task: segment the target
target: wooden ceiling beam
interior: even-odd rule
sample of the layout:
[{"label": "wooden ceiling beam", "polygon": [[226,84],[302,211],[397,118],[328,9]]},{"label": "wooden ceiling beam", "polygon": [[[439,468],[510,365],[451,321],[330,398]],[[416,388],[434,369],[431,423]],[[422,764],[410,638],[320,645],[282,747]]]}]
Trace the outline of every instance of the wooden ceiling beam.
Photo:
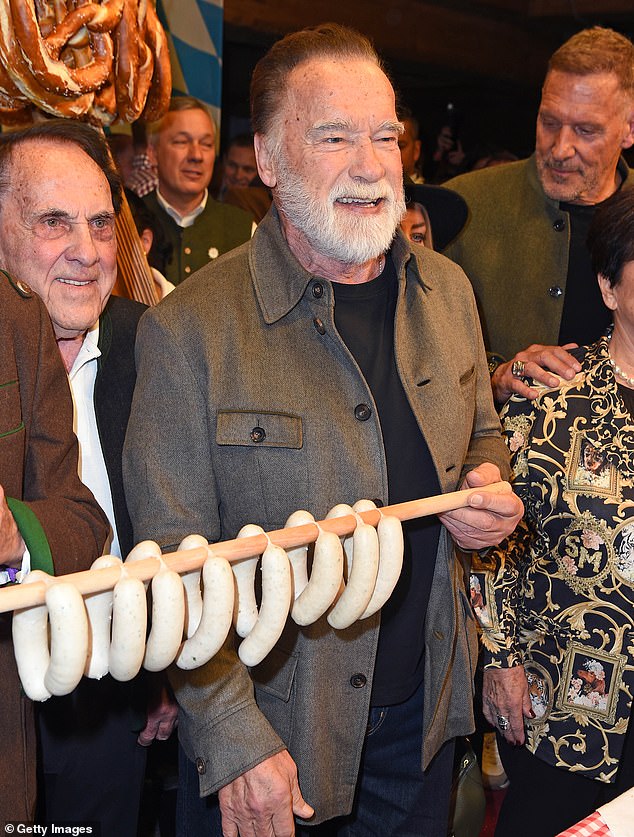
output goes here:
[{"label": "wooden ceiling beam", "polygon": [[[592,15],[600,15],[604,18],[611,15],[632,14],[633,8],[632,0],[603,0],[599,3],[595,0],[574,0],[574,10],[577,16]],[[570,16],[572,9],[570,0],[530,0],[528,7],[528,15],[535,18],[541,17]]]},{"label": "wooden ceiling beam", "polygon": [[290,0],[224,0],[225,23],[277,36],[326,21],[334,21],[355,27],[371,38],[378,49],[387,59],[396,58],[423,65],[448,67],[485,76],[532,85],[541,84],[549,56],[560,43],[515,24],[463,11],[446,9],[417,0],[316,0],[309,2]]}]

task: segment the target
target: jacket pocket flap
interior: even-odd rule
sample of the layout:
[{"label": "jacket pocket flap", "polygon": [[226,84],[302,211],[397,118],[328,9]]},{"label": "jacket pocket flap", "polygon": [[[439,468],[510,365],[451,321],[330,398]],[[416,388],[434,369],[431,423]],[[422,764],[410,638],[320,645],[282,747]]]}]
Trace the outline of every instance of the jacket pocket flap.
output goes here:
[{"label": "jacket pocket flap", "polygon": [[226,411],[220,410],[217,415],[216,439],[217,445],[238,445],[258,447],[270,447],[300,449],[303,444],[303,430],[301,417],[289,414],[270,412]]}]

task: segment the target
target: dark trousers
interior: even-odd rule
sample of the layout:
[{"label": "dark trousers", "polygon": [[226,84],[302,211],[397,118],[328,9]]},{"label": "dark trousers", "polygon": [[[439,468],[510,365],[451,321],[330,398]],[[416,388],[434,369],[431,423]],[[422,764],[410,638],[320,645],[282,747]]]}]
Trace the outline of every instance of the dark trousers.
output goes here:
[{"label": "dark trousers", "polygon": [[52,698],[38,706],[38,727],[40,743],[38,802],[39,813],[38,821],[42,823],[58,822],[99,823],[101,837],[136,837],[145,770],[147,749],[137,744],[139,718],[130,698],[132,683],[118,683],[108,676],[99,681],[83,679],[71,695]]},{"label": "dark trousers", "polygon": [[553,837],[586,817],[599,807],[634,786],[634,724],[630,722],[616,780],[609,785],[560,768],[553,767],[530,753],[525,747],[514,747],[507,744],[498,734],[498,744],[502,761],[510,782],[499,816],[495,837]]},{"label": "dark trousers", "polygon": [[[423,690],[421,686],[409,700],[396,706],[371,708],[352,814],[315,826],[298,826],[296,833],[299,837],[444,837],[447,832],[453,761],[454,742],[447,742],[424,774],[421,769],[422,721]],[[215,795],[201,800],[198,796],[198,777],[193,764],[181,752],[179,792],[177,808],[177,837],[221,837],[220,816]]]}]

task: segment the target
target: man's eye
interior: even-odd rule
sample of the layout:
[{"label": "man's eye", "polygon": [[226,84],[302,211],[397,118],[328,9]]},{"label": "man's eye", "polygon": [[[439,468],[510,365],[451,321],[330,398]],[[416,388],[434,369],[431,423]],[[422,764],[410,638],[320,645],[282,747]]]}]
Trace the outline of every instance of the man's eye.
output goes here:
[{"label": "man's eye", "polygon": [[543,127],[548,130],[555,130],[558,126],[554,120],[541,117],[540,121]]},{"label": "man's eye", "polygon": [[340,136],[327,136],[329,137],[325,137],[324,141],[329,144],[338,144],[344,142],[344,138]]},{"label": "man's eye", "polygon": [[49,217],[38,220],[34,227],[34,231],[40,238],[53,239],[63,236],[68,230],[68,224],[61,219],[56,217]]},{"label": "man's eye", "polygon": [[99,218],[91,220],[90,224],[91,230],[95,237],[101,240],[110,240],[114,236],[115,228],[115,221],[111,218]]}]

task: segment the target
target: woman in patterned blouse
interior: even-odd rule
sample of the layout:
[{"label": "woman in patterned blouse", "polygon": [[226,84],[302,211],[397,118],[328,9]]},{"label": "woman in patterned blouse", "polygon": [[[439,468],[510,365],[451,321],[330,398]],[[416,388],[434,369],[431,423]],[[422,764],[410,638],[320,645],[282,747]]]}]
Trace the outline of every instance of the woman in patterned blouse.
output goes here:
[{"label": "woman in patterned blouse", "polygon": [[500,816],[496,835],[551,837],[634,785],[634,728],[632,706],[634,688],[634,190],[621,190],[598,208],[587,240],[605,304],[613,311],[613,326],[595,344],[572,351],[583,367],[575,379],[556,388],[542,388],[534,402],[514,395],[502,412],[503,431],[512,456],[515,489],[525,504],[526,519],[509,541],[472,569],[483,591],[482,637],[485,648],[484,710],[488,720],[497,727],[502,760],[511,782]]}]

